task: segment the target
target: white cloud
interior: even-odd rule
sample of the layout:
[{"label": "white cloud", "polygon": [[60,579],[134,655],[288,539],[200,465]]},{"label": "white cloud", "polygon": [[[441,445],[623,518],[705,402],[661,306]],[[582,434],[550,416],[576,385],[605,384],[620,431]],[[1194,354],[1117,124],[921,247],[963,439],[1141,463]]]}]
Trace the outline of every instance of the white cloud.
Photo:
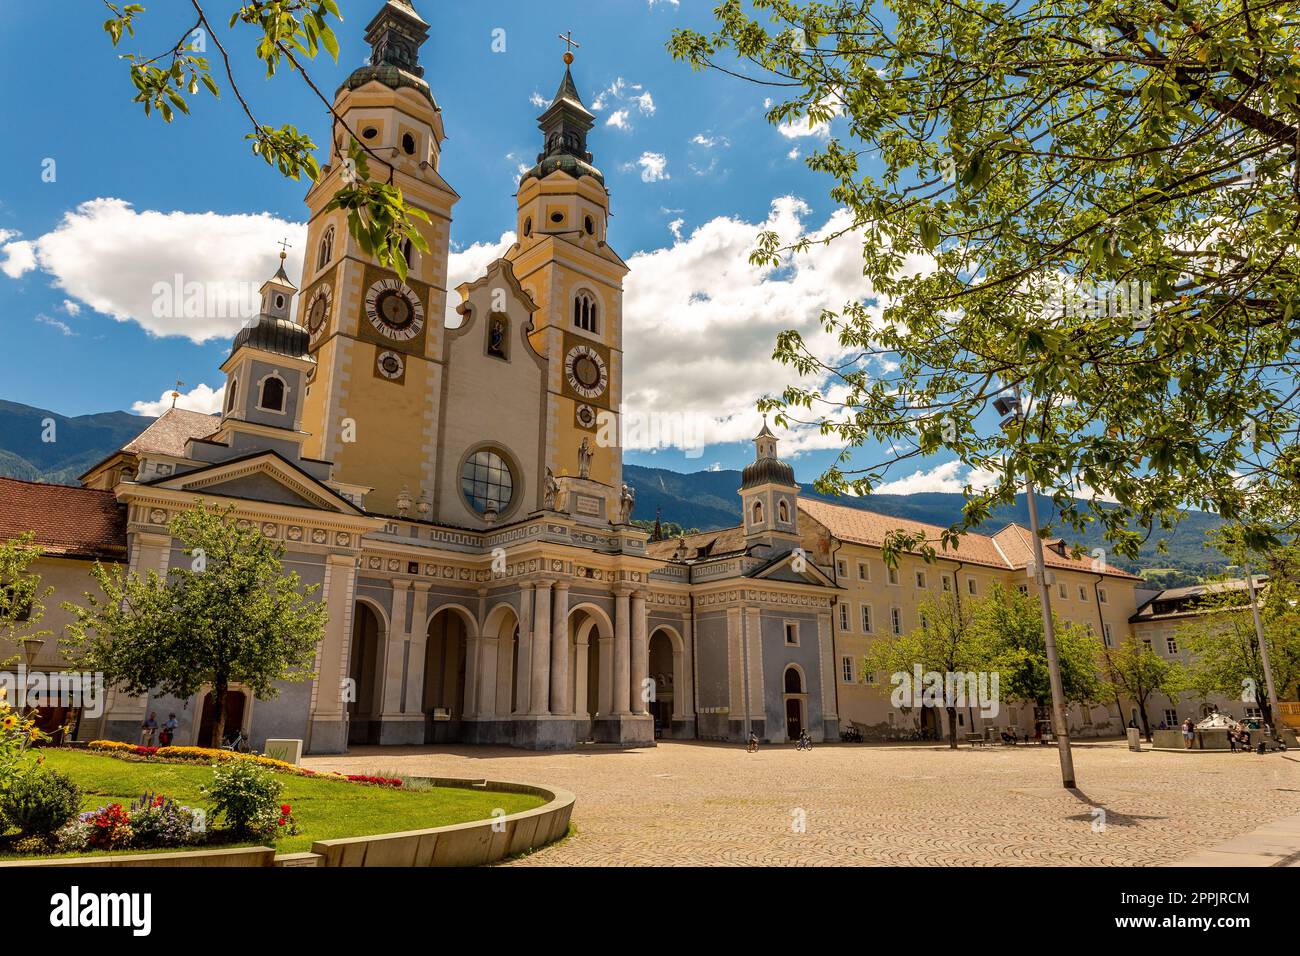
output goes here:
[{"label": "white cloud", "polygon": [[829,122],[825,121],[809,124],[806,117],[793,120],[787,123],[778,124],[778,131],[784,137],[791,139],[810,137],[824,138],[829,136],[830,128]]},{"label": "white cloud", "polygon": [[624,90],[627,82],[621,77],[617,77],[609,87],[598,93],[591,103],[591,109],[597,112],[604,111],[610,99],[622,99]]},{"label": "white cloud", "polygon": [[660,5],[670,6],[675,7],[679,7],[680,0],[647,0],[648,7],[652,9]]},{"label": "white cloud", "polygon": [[969,483],[977,492],[995,483],[999,477],[995,472],[971,468],[956,459],[936,466],[928,470],[918,470],[908,476],[880,484],[873,489],[874,494],[904,495],[935,492],[961,493]]},{"label": "white cloud", "polygon": [[[215,390],[206,384],[200,384],[187,392],[182,392],[176,400],[176,407],[206,414],[216,414],[222,410],[224,402],[224,384]],[[137,401],[132,404],[132,411],[142,416],[158,417],[173,406],[173,390],[169,389],[161,394],[157,401]]]},{"label": "white cloud", "polygon": [[642,114],[649,115],[654,115],[656,111],[656,107],[651,93],[647,90],[638,96],[632,98],[632,102],[635,104]]},{"label": "white cloud", "polygon": [[[813,244],[807,251],[788,258],[780,269],[753,266],[748,259],[762,230],[775,230],[786,243],[808,234],[815,238],[849,227],[851,221],[839,211],[817,230],[804,225],[808,207],[794,196],[774,200],[766,220],[758,223],[720,216],[698,227],[669,247],[632,255],[625,293],[625,410],[641,417],[661,413],[689,416],[703,444],[749,441],[760,425],[754,402],[795,382],[836,395],[825,379],[814,377],[800,379],[791,368],[773,363],[772,352],[779,332],[796,328],[816,355],[833,360],[843,352],[837,341],[822,330],[819,318],[823,309],[840,310],[848,301],[861,301],[873,295],[862,275],[862,233],[851,231],[827,245]],[[839,446],[834,436],[820,436],[815,429],[799,428],[783,436],[782,454]],[[906,269],[919,269],[924,263],[909,258]]]},{"label": "white cloud", "polygon": [[682,238],[682,228],[685,223],[684,219],[678,218],[669,223],[668,227],[676,242],[680,242]]},{"label": "white cloud", "polygon": [[[291,246],[287,268],[291,276],[300,276],[305,227],[268,214],[244,215],[136,210],[122,199],[104,198],[87,201],[66,214],[55,229],[35,239],[6,244],[3,271],[14,279],[34,270],[42,271],[72,301],[123,322],[134,321],[156,336],[185,336],[196,342],[228,338],[257,310],[256,289],[277,269],[278,242],[288,236]],[[193,308],[174,309],[177,299]]]},{"label": "white cloud", "polygon": [[[600,112],[621,103],[627,103],[630,108],[635,108],[643,115],[655,115],[656,105],[650,91],[645,89],[642,84],[629,84],[621,75],[613,81],[610,86],[600,91],[592,101],[591,108],[594,112]],[[612,119],[606,122],[626,129],[621,123],[615,123]],[[628,110],[623,110],[625,121]]]},{"label": "white cloud", "polygon": [[76,334],[65,322],[51,317],[43,313],[35,315],[35,320],[39,323],[50,326],[62,332],[64,336],[75,336]]},{"label": "white cloud", "polygon": [[628,121],[629,111],[625,109],[616,111],[610,114],[606,121],[606,125],[625,130],[631,130],[631,125]]},{"label": "white cloud", "polygon": [[800,154],[800,149],[796,146],[797,147],[792,148],[787,155],[787,158],[791,160],[795,160],[799,158]]},{"label": "white cloud", "polygon": [[692,137],[690,142],[706,149],[710,149],[716,146],[729,147],[731,142],[724,136],[699,133]]},{"label": "white cloud", "polygon": [[62,304],[62,307],[66,313],[74,317],[78,316],[81,311],[81,306],[72,300],[65,299]]},{"label": "white cloud", "polygon": [[0,268],[9,278],[17,279],[37,268],[36,245],[31,241],[14,241],[0,247],[0,251],[5,254],[5,261]]},{"label": "white cloud", "polygon": [[540,92],[534,91],[529,98],[530,102],[534,107],[544,109],[549,106],[549,102]]},{"label": "white cloud", "polygon": [[643,182],[650,183],[671,178],[667,170],[667,158],[662,154],[646,151],[635,162],[625,164],[622,168],[626,171],[631,171],[639,167],[641,171],[640,175]]}]

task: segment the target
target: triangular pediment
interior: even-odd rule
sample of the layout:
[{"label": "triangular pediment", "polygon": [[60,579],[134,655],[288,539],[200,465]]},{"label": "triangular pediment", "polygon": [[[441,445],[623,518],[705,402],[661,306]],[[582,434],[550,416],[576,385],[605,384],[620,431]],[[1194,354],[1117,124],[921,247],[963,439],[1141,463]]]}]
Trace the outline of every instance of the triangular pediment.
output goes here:
[{"label": "triangular pediment", "polygon": [[[818,568],[816,564],[804,553],[792,551],[773,558],[765,564],[755,568],[748,572],[747,576],[752,578],[839,588],[834,580]],[[800,564],[796,568],[796,560]]]},{"label": "triangular pediment", "polygon": [[357,515],[363,514],[353,503],[274,452],[267,451],[237,459],[219,463],[152,482],[153,486],[172,490]]}]

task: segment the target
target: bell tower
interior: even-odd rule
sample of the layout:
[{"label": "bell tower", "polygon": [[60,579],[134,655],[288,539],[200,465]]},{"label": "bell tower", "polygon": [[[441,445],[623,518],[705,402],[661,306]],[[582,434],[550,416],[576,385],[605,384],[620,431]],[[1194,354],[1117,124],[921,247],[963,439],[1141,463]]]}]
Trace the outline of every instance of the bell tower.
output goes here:
[{"label": "bell tower", "polygon": [[574,59],[571,49],[564,54],[565,72],[553,100],[537,121],[544,138],[536,165],[522,176],[517,195],[517,243],[506,253],[520,282],[538,305],[531,339],[535,349],[546,356],[550,367],[546,414],[546,465],[557,476],[578,476],[585,467],[579,450],[585,438],[591,453],[586,465],[590,478],[618,489],[622,480],[620,409],[622,388],[622,282],[629,268],[606,242],[610,197],[586,141],[595,119],[583,103],[570,69]]},{"label": "bell tower", "polygon": [[[459,197],[439,173],[441,146],[445,138],[441,112],[425,79],[419,55],[430,29],[409,0],[385,0],[364,34],[372,50],[368,64],[355,70],[335,93],[329,162],[306,197],[310,213],[297,322],[307,330],[315,366],[304,396],[303,429],[310,434],[304,449],[307,456],[334,461],[336,480],[372,488],[364,505],[371,512],[397,514],[403,487],[417,494],[433,490],[436,472],[438,407],[443,377],[443,341],[451,209]],[[326,209],[332,199],[357,173],[348,151],[354,141],[361,147],[372,180],[396,185],[410,204],[426,212],[430,222],[416,222],[430,252],[405,249],[409,270],[405,282],[366,253],[349,234],[346,211]]]}]

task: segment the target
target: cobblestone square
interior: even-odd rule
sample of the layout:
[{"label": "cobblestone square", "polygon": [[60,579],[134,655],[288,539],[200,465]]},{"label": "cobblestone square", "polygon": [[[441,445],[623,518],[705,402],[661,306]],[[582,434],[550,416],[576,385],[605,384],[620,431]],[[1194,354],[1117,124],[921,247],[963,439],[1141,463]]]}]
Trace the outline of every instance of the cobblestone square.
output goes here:
[{"label": "cobblestone square", "polygon": [[576,792],[575,836],[509,865],[896,865],[963,866],[1051,865],[1150,866],[1173,863],[1300,810],[1300,758],[1292,754],[1130,753],[1123,742],[1088,742],[1074,746],[1079,792],[1061,789],[1056,749],[1038,746],[988,747],[822,745],[805,754],[787,746],[769,746],[752,755],[736,745],[664,741],[654,748],[537,753],[491,747],[359,748],[346,756],[308,758],[303,763],[311,769],[498,779],[555,785]]}]

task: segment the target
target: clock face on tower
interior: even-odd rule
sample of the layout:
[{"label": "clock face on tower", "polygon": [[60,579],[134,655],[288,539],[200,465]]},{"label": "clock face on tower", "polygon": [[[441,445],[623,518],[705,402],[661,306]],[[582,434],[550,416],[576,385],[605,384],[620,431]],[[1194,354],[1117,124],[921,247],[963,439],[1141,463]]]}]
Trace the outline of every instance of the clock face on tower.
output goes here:
[{"label": "clock face on tower", "polygon": [[367,318],[375,329],[388,338],[406,342],[420,334],[424,324],[424,311],[417,294],[399,280],[391,278],[377,281],[370,288],[365,297],[365,307]]},{"label": "clock face on tower", "polygon": [[323,282],[315,288],[309,299],[306,314],[306,323],[310,336],[314,340],[329,322],[332,300],[331,286],[327,282]]},{"label": "clock face on tower", "polygon": [[578,394],[589,399],[599,398],[604,392],[607,384],[607,372],[605,364],[600,355],[594,349],[580,344],[569,351],[565,361],[565,371],[569,385]]}]

